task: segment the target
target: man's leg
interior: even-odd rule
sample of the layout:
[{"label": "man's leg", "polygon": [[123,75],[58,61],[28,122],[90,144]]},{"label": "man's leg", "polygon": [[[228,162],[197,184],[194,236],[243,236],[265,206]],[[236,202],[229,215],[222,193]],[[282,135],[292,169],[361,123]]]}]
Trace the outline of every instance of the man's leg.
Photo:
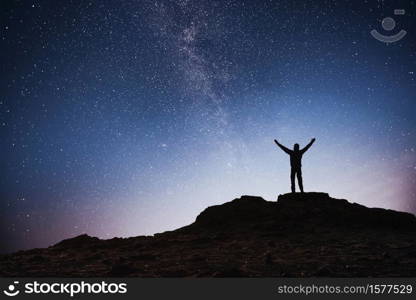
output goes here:
[{"label": "man's leg", "polygon": [[291,189],[292,193],[295,193],[295,172],[294,168],[291,168],[291,176],[290,174],[291,182]]},{"label": "man's leg", "polygon": [[305,192],[304,191],[303,188],[302,173],[301,169],[298,169],[296,173],[297,175],[298,182],[301,193]]}]

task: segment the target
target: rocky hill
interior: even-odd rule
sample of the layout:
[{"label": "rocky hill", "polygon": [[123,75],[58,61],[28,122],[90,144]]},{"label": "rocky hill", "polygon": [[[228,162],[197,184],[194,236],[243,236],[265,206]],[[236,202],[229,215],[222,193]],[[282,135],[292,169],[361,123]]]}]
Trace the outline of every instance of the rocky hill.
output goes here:
[{"label": "rocky hill", "polygon": [[148,236],[103,240],[85,235],[65,240],[49,248],[24,251],[0,256],[0,276],[28,276],[95,277],[105,276],[174,277],[321,277],[408,277],[416,275],[416,217],[411,214],[376,208],[369,208],[342,200],[334,199],[323,193],[281,194],[276,202],[269,202],[259,197],[245,196],[223,204],[206,208],[197,218],[194,223],[176,230]]}]

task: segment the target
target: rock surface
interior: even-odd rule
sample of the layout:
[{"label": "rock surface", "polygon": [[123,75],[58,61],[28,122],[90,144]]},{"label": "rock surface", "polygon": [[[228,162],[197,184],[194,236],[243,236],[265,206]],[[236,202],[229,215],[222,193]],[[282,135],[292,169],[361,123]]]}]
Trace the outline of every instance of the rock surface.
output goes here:
[{"label": "rock surface", "polygon": [[366,277],[408,277],[416,275],[416,217],[411,214],[376,208],[369,208],[342,200],[334,199],[323,193],[281,194],[276,202],[269,202],[259,197],[245,196],[223,204],[206,208],[197,218],[194,223],[176,230],[148,236],[103,240],[85,235],[65,240],[49,248],[28,250],[0,256],[0,276],[28,276],[95,277],[105,276],[174,277]]}]

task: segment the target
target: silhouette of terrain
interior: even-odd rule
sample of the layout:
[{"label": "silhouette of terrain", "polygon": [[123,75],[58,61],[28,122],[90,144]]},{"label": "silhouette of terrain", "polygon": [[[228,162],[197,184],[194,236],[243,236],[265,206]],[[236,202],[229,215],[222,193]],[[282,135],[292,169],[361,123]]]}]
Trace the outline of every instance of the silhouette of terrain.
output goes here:
[{"label": "silhouette of terrain", "polygon": [[223,204],[209,207],[202,212],[192,224],[175,230],[149,236],[103,240],[85,235],[65,240],[49,248],[28,250],[0,256],[0,276],[28,276],[96,277],[105,276],[174,277],[314,277],[410,277],[416,275],[416,217],[411,214],[353,204],[343,200],[334,199],[323,193],[281,194],[276,202],[269,202],[259,197],[245,196]]}]

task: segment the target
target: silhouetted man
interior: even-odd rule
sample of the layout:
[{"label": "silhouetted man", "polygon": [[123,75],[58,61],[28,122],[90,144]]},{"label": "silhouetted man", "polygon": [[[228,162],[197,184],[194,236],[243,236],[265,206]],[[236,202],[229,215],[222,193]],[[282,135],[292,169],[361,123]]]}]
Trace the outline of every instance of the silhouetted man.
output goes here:
[{"label": "silhouetted man", "polygon": [[304,192],[303,187],[302,177],[301,164],[301,160],[303,155],[312,145],[315,141],[315,138],[313,138],[308,145],[306,145],[303,149],[299,150],[299,144],[294,144],[294,146],[293,150],[291,150],[282,145],[276,140],[273,141],[285,152],[290,155],[291,173],[291,187],[292,193],[295,193],[295,176],[297,177],[300,190],[302,193]]}]

